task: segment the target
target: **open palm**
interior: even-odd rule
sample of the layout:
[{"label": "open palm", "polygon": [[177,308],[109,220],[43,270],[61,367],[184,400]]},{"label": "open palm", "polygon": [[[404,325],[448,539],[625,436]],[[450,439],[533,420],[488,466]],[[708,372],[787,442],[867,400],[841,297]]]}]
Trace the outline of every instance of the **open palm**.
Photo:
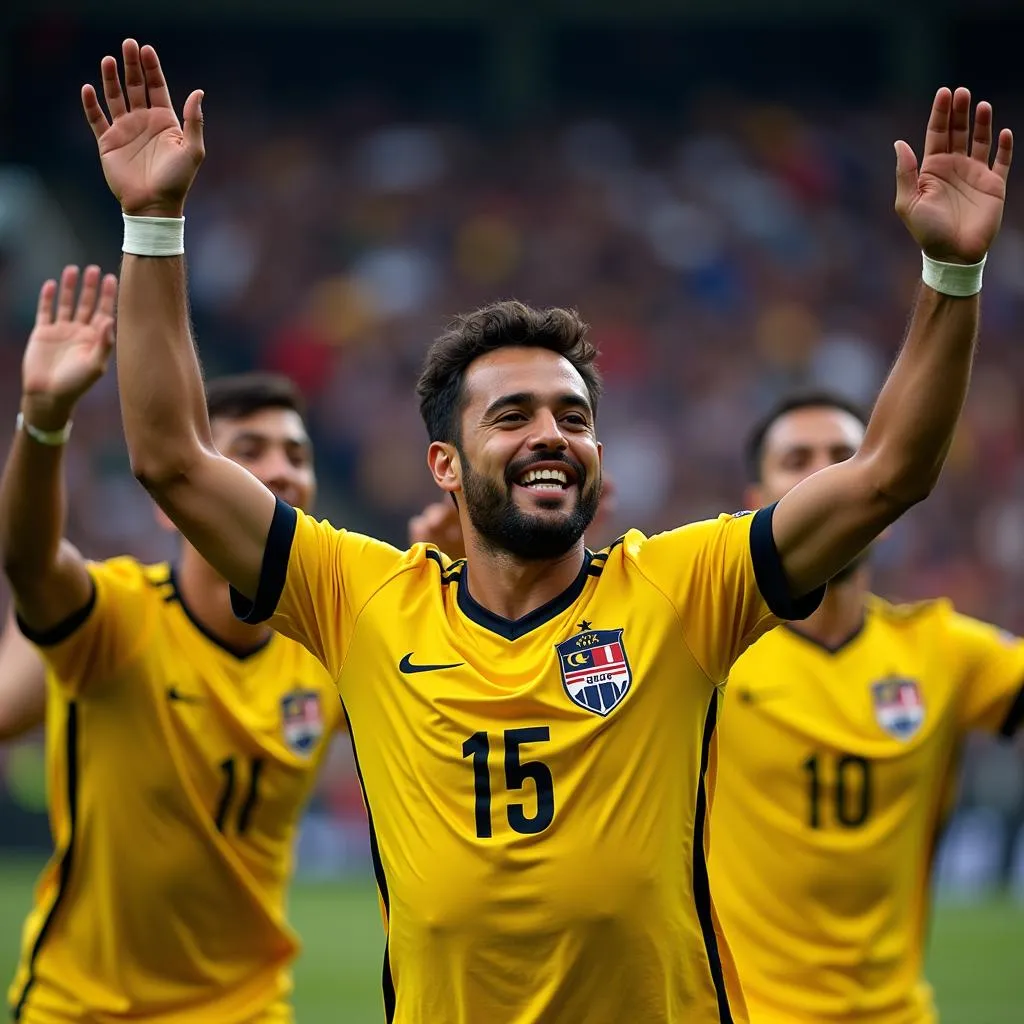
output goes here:
[{"label": "open palm", "polygon": [[987,102],[979,102],[975,111],[973,139],[970,130],[971,95],[967,89],[959,88],[953,93],[944,87],[937,92],[930,116],[920,169],[912,149],[904,142],[897,142],[897,186],[896,209],[920,247],[934,259],[975,264],[985,256],[1001,225],[1013,144],[1012,134],[1005,129],[999,134],[993,166],[989,165],[992,142],[992,108]]},{"label": "open palm", "polygon": [[137,215],[180,216],[186,195],[204,156],[200,91],[191,92],[184,106],[184,130],[172,107],[169,91],[155,50],[129,39],[122,46],[125,86],[122,90],[116,58],[108,56],[101,61],[101,76],[109,120],[100,103],[94,88],[86,84],[81,91],[84,111],[96,139],[106,181],[126,213]]},{"label": "open palm", "polygon": [[101,280],[100,269],[95,266],[86,267],[77,304],[74,298],[80,276],[78,267],[68,266],[63,271],[59,285],[53,280],[45,282],[40,292],[36,321],[24,354],[22,368],[24,394],[30,398],[70,408],[105,371],[114,342],[114,313],[118,280],[110,273]]}]

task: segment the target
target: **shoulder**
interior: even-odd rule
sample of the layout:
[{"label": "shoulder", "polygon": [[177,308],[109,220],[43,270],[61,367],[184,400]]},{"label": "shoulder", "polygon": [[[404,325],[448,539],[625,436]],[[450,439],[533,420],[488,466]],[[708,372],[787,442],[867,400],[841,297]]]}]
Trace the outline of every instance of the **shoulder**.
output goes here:
[{"label": "shoulder", "polygon": [[105,560],[87,562],[87,568],[98,590],[107,595],[141,599],[168,596],[173,593],[173,575],[169,563],[145,564],[130,556],[119,556]]},{"label": "shoulder", "polygon": [[890,602],[876,595],[869,595],[866,603],[867,613],[873,620],[898,630],[940,630],[949,626],[958,616],[951,601],[944,597],[904,603],[896,603]]}]

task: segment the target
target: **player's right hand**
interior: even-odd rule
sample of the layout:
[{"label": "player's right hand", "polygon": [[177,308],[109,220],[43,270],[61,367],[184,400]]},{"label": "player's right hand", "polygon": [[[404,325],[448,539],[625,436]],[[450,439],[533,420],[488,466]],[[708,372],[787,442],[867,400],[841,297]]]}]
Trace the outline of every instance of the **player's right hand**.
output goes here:
[{"label": "player's right hand", "polygon": [[182,216],[186,196],[205,154],[201,110],[202,91],[193,91],[184,104],[184,129],[177,119],[156,51],[149,45],[141,47],[131,38],[122,44],[125,86],[122,90],[116,58],[104,56],[100,68],[109,121],[91,84],[82,86],[82,106],[98,144],[105,179],[126,214],[141,216]]},{"label": "player's right hand", "polygon": [[[114,343],[114,314],[118,280],[112,273],[101,277],[100,267],[90,265],[81,276],[77,266],[66,266],[59,282],[47,280],[40,290],[36,319],[23,359],[23,411],[30,423],[42,429],[58,429],[69,417],[75,403],[105,372]],[[80,275],[81,289],[76,300]]]},{"label": "player's right hand", "polygon": [[453,559],[465,558],[465,551],[458,509],[450,500],[430,503],[417,515],[411,518],[408,525],[409,543],[413,544],[421,542],[432,544]]}]

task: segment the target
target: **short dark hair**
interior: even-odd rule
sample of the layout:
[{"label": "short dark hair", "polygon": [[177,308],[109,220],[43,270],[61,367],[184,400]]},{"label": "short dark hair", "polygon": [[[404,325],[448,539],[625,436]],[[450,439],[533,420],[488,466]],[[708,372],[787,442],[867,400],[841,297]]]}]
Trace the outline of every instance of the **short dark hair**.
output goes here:
[{"label": "short dark hair", "polygon": [[266,372],[252,372],[214,378],[206,383],[206,396],[209,419],[241,419],[268,408],[278,408],[294,411],[306,422],[306,407],[304,398],[298,386],[288,377],[278,374]]},{"label": "short dark hair", "polygon": [[542,348],[555,352],[567,359],[580,374],[586,384],[592,409],[595,415],[602,388],[601,378],[595,362],[598,352],[587,337],[588,327],[576,311],[559,308],[535,309],[513,299],[494,303],[453,319],[429,349],[417,386],[421,413],[431,441],[459,442],[464,379],[467,368],[476,358],[501,348],[518,346]]},{"label": "short dark hair", "polygon": [[755,424],[748,435],[744,450],[745,466],[749,481],[755,483],[760,481],[766,436],[773,425],[784,416],[792,412],[810,408],[834,409],[850,414],[866,427],[868,418],[863,409],[854,401],[838,393],[825,390],[809,390],[788,394],[779,399]]}]

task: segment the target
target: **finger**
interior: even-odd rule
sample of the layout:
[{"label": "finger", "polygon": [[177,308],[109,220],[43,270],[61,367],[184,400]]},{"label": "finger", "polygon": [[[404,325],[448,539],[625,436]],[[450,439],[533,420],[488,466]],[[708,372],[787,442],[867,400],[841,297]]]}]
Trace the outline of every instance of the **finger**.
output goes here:
[{"label": "finger", "polygon": [[916,157],[911,148],[905,141],[899,140],[894,145],[897,160],[896,175],[896,194],[895,207],[897,212],[902,214],[910,205],[917,193],[918,175],[918,166]]},{"label": "finger", "polygon": [[948,88],[942,87],[936,93],[927,128],[923,153],[924,157],[934,154],[948,152],[950,115],[952,104],[952,94]]},{"label": "finger", "polygon": [[989,103],[982,101],[977,104],[974,117],[974,128],[971,154],[971,158],[988,164],[992,139],[992,109]]},{"label": "finger", "polygon": [[140,49],[140,59],[146,87],[148,91],[150,106],[155,107],[172,107],[169,90],[158,57],[154,48],[147,44]]},{"label": "finger", "polygon": [[94,264],[86,267],[85,271],[82,277],[82,283],[77,305],[73,318],[80,323],[89,323],[94,314],[99,287],[100,277],[100,268]]},{"label": "finger", "polygon": [[60,280],[60,284],[57,299],[57,321],[71,321],[75,295],[79,276],[79,270],[77,266],[69,265],[64,268]]},{"label": "finger", "polygon": [[103,278],[100,288],[100,294],[98,308],[98,313],[113,318],[115,314],[118,285],[118,277],[113,274],[106,274]]},{"label": "finger", "polygon": [[98,99],[95,89],[91,84],[87,84],[82,87],[81,94],[82,103],[86,118],[96,138],[99,139],[110,126],[109,122]]},{"label": "finger", "polygon": [[996,155],[993,168],[1005,182],[1007,178],[1012,161],[1013,151],[1013,135],[1009,129],[1002,129],[999,135]]},{"label": "finger", "polygon": [[121,87],[116,59],[111,56],[105,56],[101,62],[101,76],[104,96],[111,121],[126,113],[125,99]]},{"label": "finger", "polygon": [[90,323],[100,340],[95,355],[98,366],[104,368],[115,341],[115,321],[113,316],[98,312],[92,318]]},{"label": "finger", "polygon": [[953,94],[950,122],[950,152],[967,154],[970,126],[971,95],[968,89],[959,86]]},{"label": "finger", "polygon": [[54,300],[57,293],[57,282],[53,279],[46,280],[40,290],[35,323],[37,327],[52,324],[54,315]]},{"label": "finger", "polygon": [[189,95],[183,108],[184,126],[183,131],[190,148],[201,156],[205,155],[205,148],[203,130],[204,124],[201,104],[204,94],[202,90],[195,90]]},{"label": "finger", "polygon": [[122,55],[124,68],[125,84],[129,109],[141,109],[147,107],[147,95],[146,84],[141,63],[139,45],[135,39],[125,39],[122,45]]}]

